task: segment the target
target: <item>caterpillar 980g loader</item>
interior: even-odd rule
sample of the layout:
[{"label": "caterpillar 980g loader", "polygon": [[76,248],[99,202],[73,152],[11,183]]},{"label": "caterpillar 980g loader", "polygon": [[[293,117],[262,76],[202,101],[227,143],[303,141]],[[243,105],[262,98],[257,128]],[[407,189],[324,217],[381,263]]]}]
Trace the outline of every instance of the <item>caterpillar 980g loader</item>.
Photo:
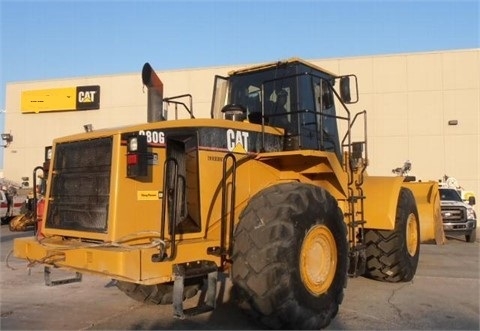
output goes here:
[{"label": "caterpillar 980g loader", "polygon": [[[54,139],[49,163],[44,215],[36,237],[15,239],[14,254],[18,257],[42,262],[49,274],[49,267],[63,267],[80,273],[89,272],[112,277],[121,291],[138,300],[158,304],[172,303],[174,316],[181,317],[215,308],[218,272],[230,276],[242,309],[269,328],[324,328],[337,313],[348,276],[364,276],[386,282],[404,282],[414,278],[419,258],[420,241],[436,238],[433,229],[440,212],[436,182],[419,184],[421,189],[399,177],[375,177],[367,175],[366,111],[353,116],[346,105],[358,101],[357,78],[353,75],[340,77],[300,59],[293,59],[261,65],[231,72],[227,77],[216,76],[210,119],[195,119],[188,104],[175,97],[163,99],[163,84],[148,63],[143,66],[142,79],[148,90],[148,120],[145,124],[92,131]],[[181,105],[190,112],[190,118],[168,120],[162,104]],[[192,310],[183,309],[183,301],[201,290],[205,290],[205,302]],[[354,127],[360,128],[360,141],[353,141]]]}]

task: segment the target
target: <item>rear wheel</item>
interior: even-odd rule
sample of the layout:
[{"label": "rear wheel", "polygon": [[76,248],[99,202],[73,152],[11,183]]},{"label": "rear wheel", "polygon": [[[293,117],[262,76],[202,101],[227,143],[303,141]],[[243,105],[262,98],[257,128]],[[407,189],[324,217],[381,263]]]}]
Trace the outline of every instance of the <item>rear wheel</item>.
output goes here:
[{"label": "rear wheel", "polygon": [[396,212],[395,229],[391,231],[370,229],[366,230],[365,236],[367,260],[365,276],[373,279],[390,282],[399,282],[412,280],[415,274],[417,268],[419,256],[420,244],[419,219],[415,199],[411,191],[405,188],[401,188],[398,199]]},{"label": "rear wheel", "polygon": [[[117,281],[116,286],[128,296],[134,300],[148,304],[158,305],[173,304],[173,282],[163,284],[149,285],[143,285],[130,282],[121,281]],[[198,278],[185,279],[184,299],[190,298],[196,295],[202,286],[202,279]]]},{"label": "rear wheel", "polygon": [[235,230],[233,252],[232,280],[240,302],[240,307],[263,324],[271,328],[316,329],[326,327],[336,315],[343,296],[343,290],[346,284],[348,253],[346,229],[342,214],[335,199],[324,189],[315,186],[297,183],[285,183],[268,188],[253,197],[240,216],[240,222]]}]

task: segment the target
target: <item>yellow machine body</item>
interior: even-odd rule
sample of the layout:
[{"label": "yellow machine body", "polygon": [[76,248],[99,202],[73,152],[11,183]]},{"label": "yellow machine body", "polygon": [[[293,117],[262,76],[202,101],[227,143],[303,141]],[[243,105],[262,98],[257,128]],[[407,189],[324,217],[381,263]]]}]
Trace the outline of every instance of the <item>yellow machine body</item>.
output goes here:
[{"label": "yellow machine body", "polygon": [[[112,166],[108,215],[108,231],[96,233],[47,227],[43,221],[41,231],[47,237],[39,241],[35,238],[20,238],[15,241],[15,254],[19,257],[95,273],[144,284],[172,281],[172,262],[154,263],[150,258],[158,249],[151,247],[150,239],[158,236],[160,226],[161,204],[163,196],[160,184],[164,175],[163,165],[159,163],[151,167],[148,181],[137,181],[126,177],[126,147],[121,138],[122,133],[166,129],[175,124],[181,127],[202,127],[214,125],[218,128],[261,132],[261,127],[256,124],[218,120],[183,120],[179,121],[149,124],[111,130],[101,130],[88,133],[88,139],[92,139],[113,136]],[[249,153],[239,144],[239,153],[235,153],[238,163],[237,174],[235,215],[239,215],[254,194],[269,186],[282,181],[296,181],[324,187],[338,200],[339,206],[344,213],[348,213],[347,192],[347,175],[343,165],[330,153],[318,151],[298,151],[263,153]],[[202,221],[201,232],[177,235],[177,254],[174,263],[186,263],[206,259],[221,265],[221,258],[207,253],[208,249],[220,245],[221,198],[222,161],[225,151],[199,150],[198,184],[201,188],[199,211]],[[395,227],[396,200],[401,186],[409,187],[415,194],[419,208],[423,242],[435,239],[434,217],[438,200],[434,183],[405,183],[401,177],[377,177],[364,175],[364,183],[366,228],[390,230]],[[84,134],[55,140],[54,149],[56,144],[84,139]],[[153,152],[158,153],[159,159],[165,159],[165,146],[152,147]],[[89,242],[75,241],[64,241],[64,237],[73,238],[89,238]],[[265,128],[271,134],[281,136],[281,130]],[[48,214],[48,202],[44,214]]]},{"label": "yellow machine body", "polygon": [[[247,300],[264,300],[248,284],[273,282],[268,287],[275,287],[284,277],[291,277],[288,287],[298,283],[301,288],[287,290],[291,294],[304,293],[289,301],[299,303],[297,320],[283,321],[281,311],[259,311],[260,315],[274,315],[279,322],[270,326],[310,328],[305,314],[322,319],[315,322],[315,328],[323,328],[336,315],[347,276],[362,275],[391,282],[412,280],[417,266],[420,242],[442,242],[440,210],[437,183],[406,182],[404,177],[371,177],[366,170],[368,163],[367,140],[352,142],[352,127],[358,115],[363,117],[366,136],[366,111],[351,116],[345,104],[357,102],[350,92],[350,85],[356,86],[356,76],[338,76],[296,58],[229,73],[229,77],[216,76],[211,119],[183,119],[167,120],[160,104],[177,102],[174,98],[163,99],[163,85],[147,63],[142,72],[143,83],[149,88],[149,123],[86,132],[55,139],[52,146],[52,158],[48,162],[45,207],[35,237],[14,240],[14,256],[48,265],[108,276],[119,281],[127,294],[140,284],[146,299],[170,289],[156,287],[173,285],[174,311],[182,316],[184,277],[208,276],[209,284],[215,283],[212,272],[231,272],[234,283],[243,289]],[[336,122],[345,120],[348,129],[342,140]],[[274,104],[286,95],[289,104],[279,112]],[[268,301],[284,298],[281,285]],[[346,109],[346,116],[336,114],[336,107]],[[334,87],[336,81],[340,84],[339,93]],[[251,309],[262,309],[260,302]],[[256,263],[267,263],[257,269]],[[283,262],[282,270],[274,271]]]}]

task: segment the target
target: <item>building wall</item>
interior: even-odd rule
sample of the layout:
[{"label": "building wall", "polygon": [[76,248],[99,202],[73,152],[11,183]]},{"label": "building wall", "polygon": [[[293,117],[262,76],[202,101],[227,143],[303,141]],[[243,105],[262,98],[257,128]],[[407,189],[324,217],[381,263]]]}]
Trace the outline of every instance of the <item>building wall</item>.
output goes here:
[{"label": "building wall", "polygon": [[[360,98],[359,102],[351,107],[352,112],[367,110],[368,149],[370,164],[368,171],[371,175],[392,175],[392,169],[399,167],[408,159],[412,164],[411,174],[422,180],[438,180],[444,175],[455,177],[464,188],[480,193],[480,49],[400,54],[332,59],[305,59],[337,74],[354,74],[358,77]],[[33,167],[42,164],[44,146],[50,145],[54,137],[81,132],[84,124],[92,124],[94,129],[146,122],[147,95],[142,86],[140,68],[139,73],[91,77],[80,77],[68,79],[11,83],[7,84],[5,130],[13,135],[13,142],[4,151],[4,174],[6,178],[20,182],[21,177],[28,176],[31,180]],[[20,104],[22,91],[80,85],[101,85],[101,105],[99,110],[22,114]],[[231,70],[245,67],[250,64],[165,71],[157,71],[164,84],[164,97],[190,93],[193,97],[193,109],[196,117],[209,117],[214,75],[225,75]],[[186,112],[179,108],[179,118],[187,117]],[[174,116],[173,107],[169,107],[169,120]],[[449,120],[458,120],[458,125],[448,125]]]},{"label": "building wall", "polygon": [[[325,60],[318,60],[317,64],[340,74],[355,73],[359,79],[360,102],[352,108],[355,112],[366,108],[368,112],[368,144],[370,159],[369,173],[376,175],[390,175],[393,168],[401,166],[406,159],[412,161],[412,174],[423,180],[438,179],[445,175],[455,177],[462,186],[480,195],[480,49],[443,52],[433,52]],[[457,120],[459,124],[454,126],[448,125],[449,120]]]}]

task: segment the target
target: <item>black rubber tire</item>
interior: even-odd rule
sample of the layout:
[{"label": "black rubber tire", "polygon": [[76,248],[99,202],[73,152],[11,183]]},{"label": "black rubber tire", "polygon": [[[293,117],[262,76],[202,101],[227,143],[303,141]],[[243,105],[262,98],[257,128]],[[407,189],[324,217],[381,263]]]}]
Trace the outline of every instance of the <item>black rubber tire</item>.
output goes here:
[{"label": "black rubber tire", "polygon": [[[285,328],[290,329],[319,329],[327,326],[336,315],[343,298],[343,291],[347,281],[348,249],[346,226],[336,200],[324,189],[312,185],[293,182],[276,185],[256,194],[241,214],[239,223],[234,232],[232,279],[240,308],[263,325],[275,329]],[[303,283],[300,271],[300,251],[308,231],[319,224],[328,229],[333,236],[337,262],[332,282],[326,291],[316,296],[311,294]]]},{"label": "black rubber tire", "polygon": [[470,243],[474,243],[476,240],[476,229],[473,229],[469,234],[465,235],[466,239],[466,242]]},{"label": "black rubber tire", "polygon": [[[153,285],[144,285],[123,281],[117,281],[116,286],[129,297],[137,301],[154,305],[164,305],[173,303],[173,282]],[[190,279],[185,279],[184,300],[195,296],[201,288],[202,284],[202,278],[188,278]]]},{"label": "black rubber tire", "polygon": [[[367,258],[365,276],[372,279],[388,282],[404,282],[411,281],[415,275],[418,264],[420,248],[420,227],[418,213],[416,203],[413,194],[409,189],[401,188],[397,203],[395,226],[395,230],[382,230],[368,229],[365,233],[366,250]],[[416,251],[414,255],[409,254],[407,247],[407,220],[412,213],[415,217],[417,233]]]}]

